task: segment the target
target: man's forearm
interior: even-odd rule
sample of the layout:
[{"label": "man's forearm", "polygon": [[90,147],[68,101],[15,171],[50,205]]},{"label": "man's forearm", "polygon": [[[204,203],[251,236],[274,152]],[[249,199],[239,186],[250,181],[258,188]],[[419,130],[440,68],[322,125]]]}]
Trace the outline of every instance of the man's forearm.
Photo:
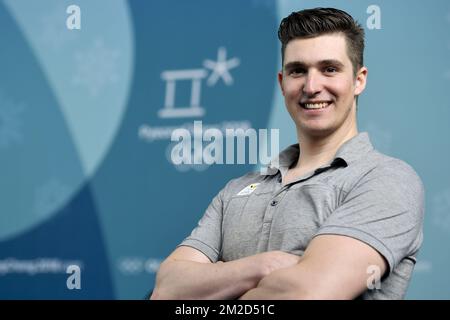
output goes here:
[{"label": "man's forearm", "polygon": [[252,256],[229,262],[209,263],[203,263],[188,261],[170,261],[162,264],[158,273],[155,290],[151,298],[154,299],[235,299],[256,286],[260,280],[266,273],[258,256]]},{"label": "man's forearm", "polygon": [[265,300],[269,299],[274,300],[297,299],[301,299],[300,294],[302,293],[298,289],[298,281],[294,281],[296,276],[293,272],[295,269],[291,267],[287,268],[281,269],[274,272],[263,278],[256,287],[248,291],[238,299],[241,300]]}]

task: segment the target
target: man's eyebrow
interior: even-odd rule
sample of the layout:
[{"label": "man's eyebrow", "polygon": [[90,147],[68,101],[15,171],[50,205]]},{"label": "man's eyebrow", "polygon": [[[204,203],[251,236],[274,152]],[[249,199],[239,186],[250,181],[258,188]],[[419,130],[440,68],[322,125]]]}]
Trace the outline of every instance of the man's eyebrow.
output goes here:
[{"label": "man's eyebrow", "polygon": [[306,64],[300,61],[294,61],[285,64],[284,67],[285,70],[290,70],[296,68],[306,68],[307,66]]},{"label": "man's eyebrow", "polygon": [[334,59],[328,59],[326,60],[322,60],[318,62],[318,65],[325,66],[325,65],[329,66],[330,65],[335,66],[343,69],[344,65],[341,61]]},{"label": "man's eyebrow", "polygon": [[[321,60],[315,63],[319,66],[333,66],[338,67],[343,69],[344,65],[341,61],[334,59],[327,59],[325,60]],[[308,66],[307,64],[301,61],[293,61],[285,64],[284,69],[286,70],[290,70],[296,68],[305,68],[305,70]]]}]

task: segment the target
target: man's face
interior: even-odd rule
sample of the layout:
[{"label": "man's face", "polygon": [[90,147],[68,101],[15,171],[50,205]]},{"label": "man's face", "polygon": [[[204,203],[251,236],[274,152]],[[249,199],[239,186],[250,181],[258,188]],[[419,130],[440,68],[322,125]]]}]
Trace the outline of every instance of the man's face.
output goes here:
[{"label": "man's face", "polygon": [[290,41],[285,48],[283,70],[278,76],[287,109],[301,134],[311,136],[326,136],[341,128],[346,127],[356,129],[356,105],[354,97],[362,92],[365,87],[367,72],[365,67],[361,68],[355,77],[350,59],[347,54],[346,40],[343,34],[336,33],[305,39],[295,39]]}]

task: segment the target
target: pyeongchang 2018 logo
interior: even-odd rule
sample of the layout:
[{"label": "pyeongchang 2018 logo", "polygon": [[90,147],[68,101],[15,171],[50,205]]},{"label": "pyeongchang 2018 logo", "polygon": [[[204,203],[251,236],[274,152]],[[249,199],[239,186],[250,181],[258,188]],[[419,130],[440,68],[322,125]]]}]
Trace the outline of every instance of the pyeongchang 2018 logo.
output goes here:
[{"label": "pyeongchang 2018 logo", "polygon": [[[141,125],[139,129],[139,137],[148,142],[160,140],[170,140],[171,142],[166,153],[168,161],[174,165],[177,170],[186,171],[192,168],[201,171],[214,164],[259,164],[263,167],[271,163],[275,165],[276,160],[272,160],[268,153],[270,145],[270,155],[277,155],[279,151],[279,134],[278,129],[263,129],[257,130],[253,129],[249,121],[226,121],[214,124],[205,124],[201,121],[196,121],[192,123],[185,123],[180,126],[157,126]],[[164,106],[158,110],[157,114],[160,119],[172,119],[195,118],[203,117],[206,113],[206,109],[202,103],[203,81],[207,82],[205,87],[212,87],[222,80],[226,87],[234,85],[234,80],[231,72],[241,64],[241,60],[237,57],[227,58],[227,49],[219,46],[216,60],[207,59],[203,61],[203,68],[196,68],[173,70],[164,70],[161,74],[161,78],[165,83]],[[183,81],[190,83],[190,105],[177,105],[177,84]]]}]

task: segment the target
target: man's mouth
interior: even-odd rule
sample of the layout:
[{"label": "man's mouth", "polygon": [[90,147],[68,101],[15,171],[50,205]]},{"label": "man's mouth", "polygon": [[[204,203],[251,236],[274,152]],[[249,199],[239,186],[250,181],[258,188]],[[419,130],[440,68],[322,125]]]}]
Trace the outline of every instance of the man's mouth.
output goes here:
[{"label": "man's mouth", "polygon": [[310,110],[322,109],[327,107],[333,102],[329,101],[319,101],[315,102],[311,102],[299,103],[301,107],[305,109]]}]

